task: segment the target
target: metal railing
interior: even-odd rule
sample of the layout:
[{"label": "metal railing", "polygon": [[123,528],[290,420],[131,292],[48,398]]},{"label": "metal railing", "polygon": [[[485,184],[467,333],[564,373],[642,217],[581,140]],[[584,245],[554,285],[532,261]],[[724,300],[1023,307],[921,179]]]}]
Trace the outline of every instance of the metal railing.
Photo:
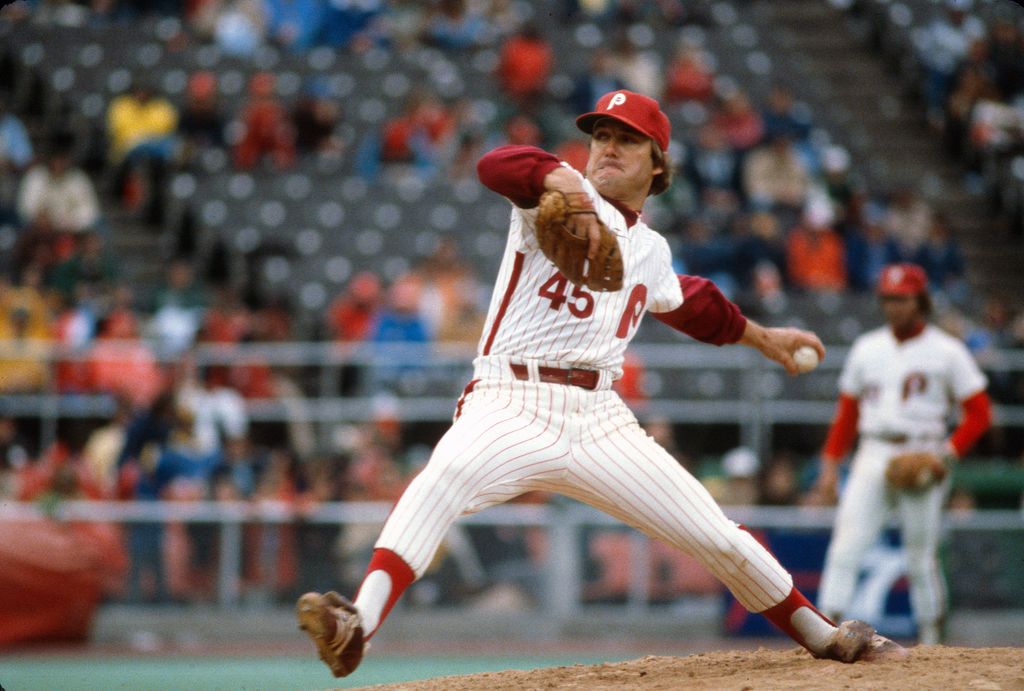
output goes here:
[{"label": "metal railing", "polygon": [[[216,523],[220,535],[216,587],[218,604],[227,608],[240,603],[244,525],[282,526],[296,523],[381,526],[393,505],[386,502],[344,502],[323,504],[302,512],[290,503],[270,501],[256,503],[199,501],[107,502],[73,500],[60,503],[50,512],[35,503],[0,502],[0,522],[57,521],[111,522],[128,525],[143,523]],[[543,592],[539,598],[546,612],[558,618],[579,614],[584,570],[581,548],[584,530],[591,527],[623,526],[620,522],[590,507],[572,502],[541,505],[504,504],[458,520],[455,527],[478,525],[543,528],[549,536],[546,562],[543,566]],[[729,518],[750,528],[774,528],[800,530],[830,530],[836,512],[830,507],[791,507],[723,506]],[[1024,531],[1024,511],[985,511],[947,512],[945,519],[947,531]],[[649,606],[646,588],[649,539],[632,530],[630,547],[631,571],[627,609],[640,613]]]},{"label": "metal railing", "polygon": [[[450,421],[457,393],[470,375],[474,348],[464,346],[391,344],[383,345],[324,342],[293,342],[268,344],[200,345],[188,352],[198,365],[240,365],[259,362],[272,367],[301,367],[316,370],[302,397],[248,400],[249,418],[255,422],[304,422],[318,424],[322,444],[328,444],[330,424],[371,420],[375,410],[373,393],[345,397],[338,391],[342,368],[414,365],[431,374],[432,387],[446,389],[445,395],[420,394],[399,397],[394,413],[405,422],[443,422]],[[644,414],[683,424],[731,424],[739,426],[741,443],[756,449],[768,449],[773,426],[782,423],[827,424],[834,411],[834,398],[814,400],[781,397],[774,393],[785,375],[780,368],[749,348],[733,347],[718,348],[690,342],[662,344],[635,343],[630,350],[654,378],[695,377],[714,371],[738,374],[741,384],[733,393],[680,399],[656,390],[644,404]],[[3,396],[7,414],[40,418],[40,442],[44,446],[55,439],[59,419],[105,417],[114,413],[114,398],[103,394],[58,393],[52,387],[44,392]],[[997,351],[985,360],[985,370],[993,373],[1024,373],[1024,349]],[[995,424],[1024,428],[1024,405],[996,405]],[[817,373],[838,374],[849,348],[831,345]],[[44,355],[49,364],[87,358],[89,354],[52,348]],[[157,361],[169,363],[180,360],[180,356],[156,355]],[[4,344],[0,342],[0,359],[4,358]]]}]

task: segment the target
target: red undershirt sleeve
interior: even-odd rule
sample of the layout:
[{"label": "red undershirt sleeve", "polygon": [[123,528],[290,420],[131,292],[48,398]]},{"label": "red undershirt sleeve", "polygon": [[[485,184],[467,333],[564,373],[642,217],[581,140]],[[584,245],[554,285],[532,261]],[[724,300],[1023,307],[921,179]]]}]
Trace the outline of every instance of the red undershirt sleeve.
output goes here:
[{"label": "red undershirt sleeve", "polygon": [[561,161],[555,156],[536,147],[523,145],[507,145],[495,149],[482,156],[477,165],[478,176],[482,184],[497,193],[509,199],[519,208],[532,208],[537,206],[539,198],[544,191],[543,180],[548,173],[561,165]]},{"label": "red undershirt sleeve", "polygon": [[961,421],[950,437],[950,443],[958,457],[963,457],[977,441],[990,427],[992,418],[990,399],[985,391],[981,391],[963,400],[961,404],[963,413]]},{"label": "red undershirt sleeve", "polygon": [[856,436],[859,416],[859,405],[857,399],[850,395],[843,393],[839,398],[836,408],[836,412],[827,437],[822,454],[823,460],[830,463],[839,463],[849,452]]},{"label": "red undershirt sleeve", "polygon": [[737,342],[743,335],[747,321],[737,305],[726,298],[712,281],[697,276],[677,275],[684,298],[682,305],[674,310],[662,313],[652,313],[655,318],[699,341],[716,345],[720,345]]}]

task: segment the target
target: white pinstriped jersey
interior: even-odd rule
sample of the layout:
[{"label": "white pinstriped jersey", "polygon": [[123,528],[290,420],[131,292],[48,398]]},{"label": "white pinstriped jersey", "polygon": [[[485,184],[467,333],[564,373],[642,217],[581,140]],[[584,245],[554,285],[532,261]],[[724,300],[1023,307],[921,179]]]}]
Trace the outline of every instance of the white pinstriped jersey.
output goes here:
[{"label": "white pinstriped jersey", "polygon": [[985,389],[987,380],[963,343],[933,326],[927,325],[920,334],[900,343],[886,326],[864,334],[855,341],[844,365],[839,382],[840,392],[859,399],[859,433],[864,434],[898,433],[921,437],[943,437],[946,432],[946,420],[954,405]]},{"label": "white pinstriped jersey", "polygon": [[516,359],[610,371],[613,378],[621,376],[625,350],[636,331],[644,311],[667,312],[679,307],[684,302],[679,280],[672,267],[670,250],[666,239],[639,220],[628,230],[622,213],[598,194],[590,182],[580,176],[584,189],[593,200],[598,216],[616,234],[624,263],[623,289],[615,292],[593,292],[568,282],[539,249],[535,237],[536,209],[523,209],[513,206],[509,236],[475,362],[477,377],[500,376],[501,360]]}]

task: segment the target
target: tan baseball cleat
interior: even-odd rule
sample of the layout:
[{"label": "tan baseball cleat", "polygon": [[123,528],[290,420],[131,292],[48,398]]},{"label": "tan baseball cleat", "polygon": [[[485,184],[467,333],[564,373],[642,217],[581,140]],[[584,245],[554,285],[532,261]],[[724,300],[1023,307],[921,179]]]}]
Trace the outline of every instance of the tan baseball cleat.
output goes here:
[{"label": "tan baseball cleat", "polygon": [[909,655],[906,649],[889,639],[876,633],[874,628],[863,621],[851,620],[841,623],[837,628],[832,640],[823,654],[816,657],[850,663],[860,661],[869,662],[892,661],[906,659]]},{"label": "tan baseball cleat", "polygon": [[306,593],[298,599],[296,610],[299,626],[315,643],[320,659],[326,663],[335,677],[343,677],[352,673],[361,662],[365,649],[364,632],[358,611],[350,601],[332,590],[322,595],[315,592]]}]

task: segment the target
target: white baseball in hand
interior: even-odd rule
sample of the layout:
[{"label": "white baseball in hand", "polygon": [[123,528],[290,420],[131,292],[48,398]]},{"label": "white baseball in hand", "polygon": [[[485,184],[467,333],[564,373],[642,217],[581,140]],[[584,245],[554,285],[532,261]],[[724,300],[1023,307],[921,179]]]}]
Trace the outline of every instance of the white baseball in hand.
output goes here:
[{"label": "white baseball in hand", "polygon": [[793,354],[793,359],[798,368],[801,373],[806,373],[811,371],[817,367],[820,361],[817,351],[810,346],[805,345],[798,348]]}]

